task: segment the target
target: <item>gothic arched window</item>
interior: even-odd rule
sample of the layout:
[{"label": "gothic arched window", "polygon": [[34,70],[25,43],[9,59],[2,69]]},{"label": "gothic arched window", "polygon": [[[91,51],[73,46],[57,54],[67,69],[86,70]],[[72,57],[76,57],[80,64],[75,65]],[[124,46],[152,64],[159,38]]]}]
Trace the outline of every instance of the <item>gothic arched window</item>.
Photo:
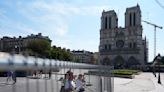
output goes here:
[{"label": "gothic arched window", "polygon": [[136,14],[134,12],[133,17],[133,26],[137,25],[136,24]]},{"label": "gothic arched window", "polygon": [[109,17],[109,29],[111,29],[111,23],[112,25],[111,21],[111,17]]},{"label": "gothic arched window", "polygon": [[132,25],[132,14],[130,12],[129,19],[129,23],[131,27]]},{"label": "gothic arched window", "polygon": [[105,17],[105,29],[107,29],[107,17]]}]

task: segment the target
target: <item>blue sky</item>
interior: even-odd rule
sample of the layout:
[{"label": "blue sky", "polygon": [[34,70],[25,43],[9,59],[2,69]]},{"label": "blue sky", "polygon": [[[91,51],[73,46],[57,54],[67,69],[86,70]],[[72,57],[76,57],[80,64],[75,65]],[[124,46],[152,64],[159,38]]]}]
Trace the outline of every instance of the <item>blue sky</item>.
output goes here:
[{"label": "blue sky", "polygon": [[[139,4],[142,12],[142,20],[146,20],[164,27],[164,20],[163,18],[164,14],[164,10],[153,0],[4,0],[0,0],[0,37],[5,36],[9,36],[13,37],[14,36],[18,37],[20,35],[25,36],[31,34],[31,33],[36,34],[40,32],[44,35],[49,36],[52,40],[52,44],[63,47],[77,50],[88,50],[93,52],[98,51],[99,40],[100,20],[101,14],[103,10],[112,10],[114,9],[117,13],[119,22],[119,26],[124,26],[124,18],[125,8],[133,6]],[[146,36],[149,42],[149,61],[151,61],[153,57],[153,38],[154,28],[151,26],[143,23],[143,37]],[[164,42],[163,44],[164,29],[161,30],[157,29],[157,53],[164,55]],[[164,0],[157,0],[160,1],[164,5]]]}]

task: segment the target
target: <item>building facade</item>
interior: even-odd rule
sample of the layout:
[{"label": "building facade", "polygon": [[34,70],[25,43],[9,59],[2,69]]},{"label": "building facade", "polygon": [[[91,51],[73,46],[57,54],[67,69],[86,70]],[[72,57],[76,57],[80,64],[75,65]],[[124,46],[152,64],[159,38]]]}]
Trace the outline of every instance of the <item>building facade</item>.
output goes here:
[{"label": "building facade", "polygon": [[39,33],[36,35],[32,34],[27,36],[28,37],[24,37],[20,36],[18,38],[14,37],[13,38],[11,37],[5,36],[2,38],[0,38],[0,51],[3,52],[10,52],[21,53],[25,52],[27,47],[28,43],[34,40],[38,40],[43,39],[48,41],[51,42],[51,41],[47,36],[43,36],[41,35],[43,34]]},{"label": "building facade", "polygon": [[72,51],[73,59],[73,61],[81,63],[93,63],[93,53],[92,52],[81,50],[83,51],[78,50],[76,51]]},{"label": "building facade", "polygon": [[93,64],[99,64],[98,60],[99,62],[99,52],[94,52],[93,55],[93,59],[92,60]]},{"label": "building facade", "polygon": [[134,65],[143,65],[147,62],[148,52],[146,37],[143,40],[142,34],[143,28],[142,30],[141,17],[141,12],[140,7],[138,4],[137,6],[131,7],[126,9],[125,16],[125,27],[118,27],[118,20],[116,12],[114,10],[108,11],[103,11],[102,13],[101,20],[100,39],[99,51],[100,53],[100,58],[99,60],[101,64],[113,65],[114,67],[119,68],[128,67]]}]

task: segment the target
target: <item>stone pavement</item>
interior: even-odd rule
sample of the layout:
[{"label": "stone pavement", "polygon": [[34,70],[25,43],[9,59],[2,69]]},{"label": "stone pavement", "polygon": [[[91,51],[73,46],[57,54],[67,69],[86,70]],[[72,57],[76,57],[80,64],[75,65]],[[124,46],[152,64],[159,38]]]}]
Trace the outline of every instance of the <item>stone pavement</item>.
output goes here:
[{"label": "stone pavement", "polygon": [[157,81],[158,80],[157,77],[153,77],[155,76],[151,73],[141,73],[140,75],[136,75],[134,79],[117,78],[114,78],[114,92],[164,92],[164,73],[161,73],[161,80],[162,84],[158,84]]},{"label": "stone pavement", "polygon": [[[56,74],[55,72],[52,76],[52,79],[51,80],[47,79],[49,80],[43,78],[37,79],[36,79],[29,77],[28,78],[22,77],[17,77],[17,83],[13,85],[12,86],[12,81],[9,83],[6,82],[6,77],[0,77],[0,92],[61,92],[59,91],[61,87],[61,81],[58,81],[62,75],[63,78],[64,75]],[[93,91],[90,87],[86,87],[86,91],[84,92],[95,92],[97,91]],[[79,70],[73,72],[76,74],[79,74]],[[61,74],[65,73],[63,72],[61,72]],[[84,72],[83,70],[82,73]]]},{"label": "stone pavement", "polygon": [[[136,75],[134,79],[118,78],[114,78],[114,92],[164,92],[164,73],[161,73],[161,80],[162,84],[161,85],[157,83],[157,76],[156,79],[152,73],[141,73],[140,75]],[[15,91],[13,91],[14,89],[13,90],[14,85],[11,85],[5,84],[6,80],[6,78],[1,77],[0,80],[0,92],[59,92],[61,84],[59,81],[57,83],[56,80],[57,80],[64,75],[57,75],[57,79],[55,76],[55,73],[52,78],[53,78],[53,84],[51,80],[40,79],[39,78],[37,82],[37,79],[29,79],[29,91],[27,91],[27,82],[26,78],[18,78],[18,80],[15,86]],[[87,87],[85,92],[100,92],[100,86],[101,86],[98,80],[99,80],[99,77],[93,76],[86,76],[87,78],[87,82],[89,82],[89,79],[93,86],[89,87]],[[79,74],[80,73],[79,69],[78,71],[74,71],[75,74]],[[63,73],[65,72],[60,72]],[[38,88],[40,89],[37,89]]]}]

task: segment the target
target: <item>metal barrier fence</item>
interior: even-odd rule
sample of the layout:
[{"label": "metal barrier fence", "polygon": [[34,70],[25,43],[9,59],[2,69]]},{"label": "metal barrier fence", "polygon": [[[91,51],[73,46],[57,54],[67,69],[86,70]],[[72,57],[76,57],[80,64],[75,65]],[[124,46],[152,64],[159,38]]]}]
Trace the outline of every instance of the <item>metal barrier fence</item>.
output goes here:
[{"label": "metal barrier fence", "polygon": [[[0,81],[0,92],[60,92],[61,87],[63,83],[59,80],[63,78],[65,73],[69,70],[73,72],[75,76],[76,75],[80,74],[84,74],[85,78],[86,84],[90,84],[87,86],[85,86],[85,92],[113,92],[113,78],[112,78],[110,73],[111,67],[107,66],[96,65],[80,63],[76,63],[67,61],[61,61],[52,59],[48,59],[36,58],[37,57],[19,55],[17,54],[11,55],[7,53],[0,52],[0,76],[1,74]],[[8,73],[7,72],[12,70],[13,76],[16,72],[15,76],[23,76],[21,77],[15,77],[15,81],[14,78],[12,81],[8,76],[7,78]],[[94,70],[95,74],[89,72]],[[103,72],[105,74],[102,74],[102,70]]]}]

